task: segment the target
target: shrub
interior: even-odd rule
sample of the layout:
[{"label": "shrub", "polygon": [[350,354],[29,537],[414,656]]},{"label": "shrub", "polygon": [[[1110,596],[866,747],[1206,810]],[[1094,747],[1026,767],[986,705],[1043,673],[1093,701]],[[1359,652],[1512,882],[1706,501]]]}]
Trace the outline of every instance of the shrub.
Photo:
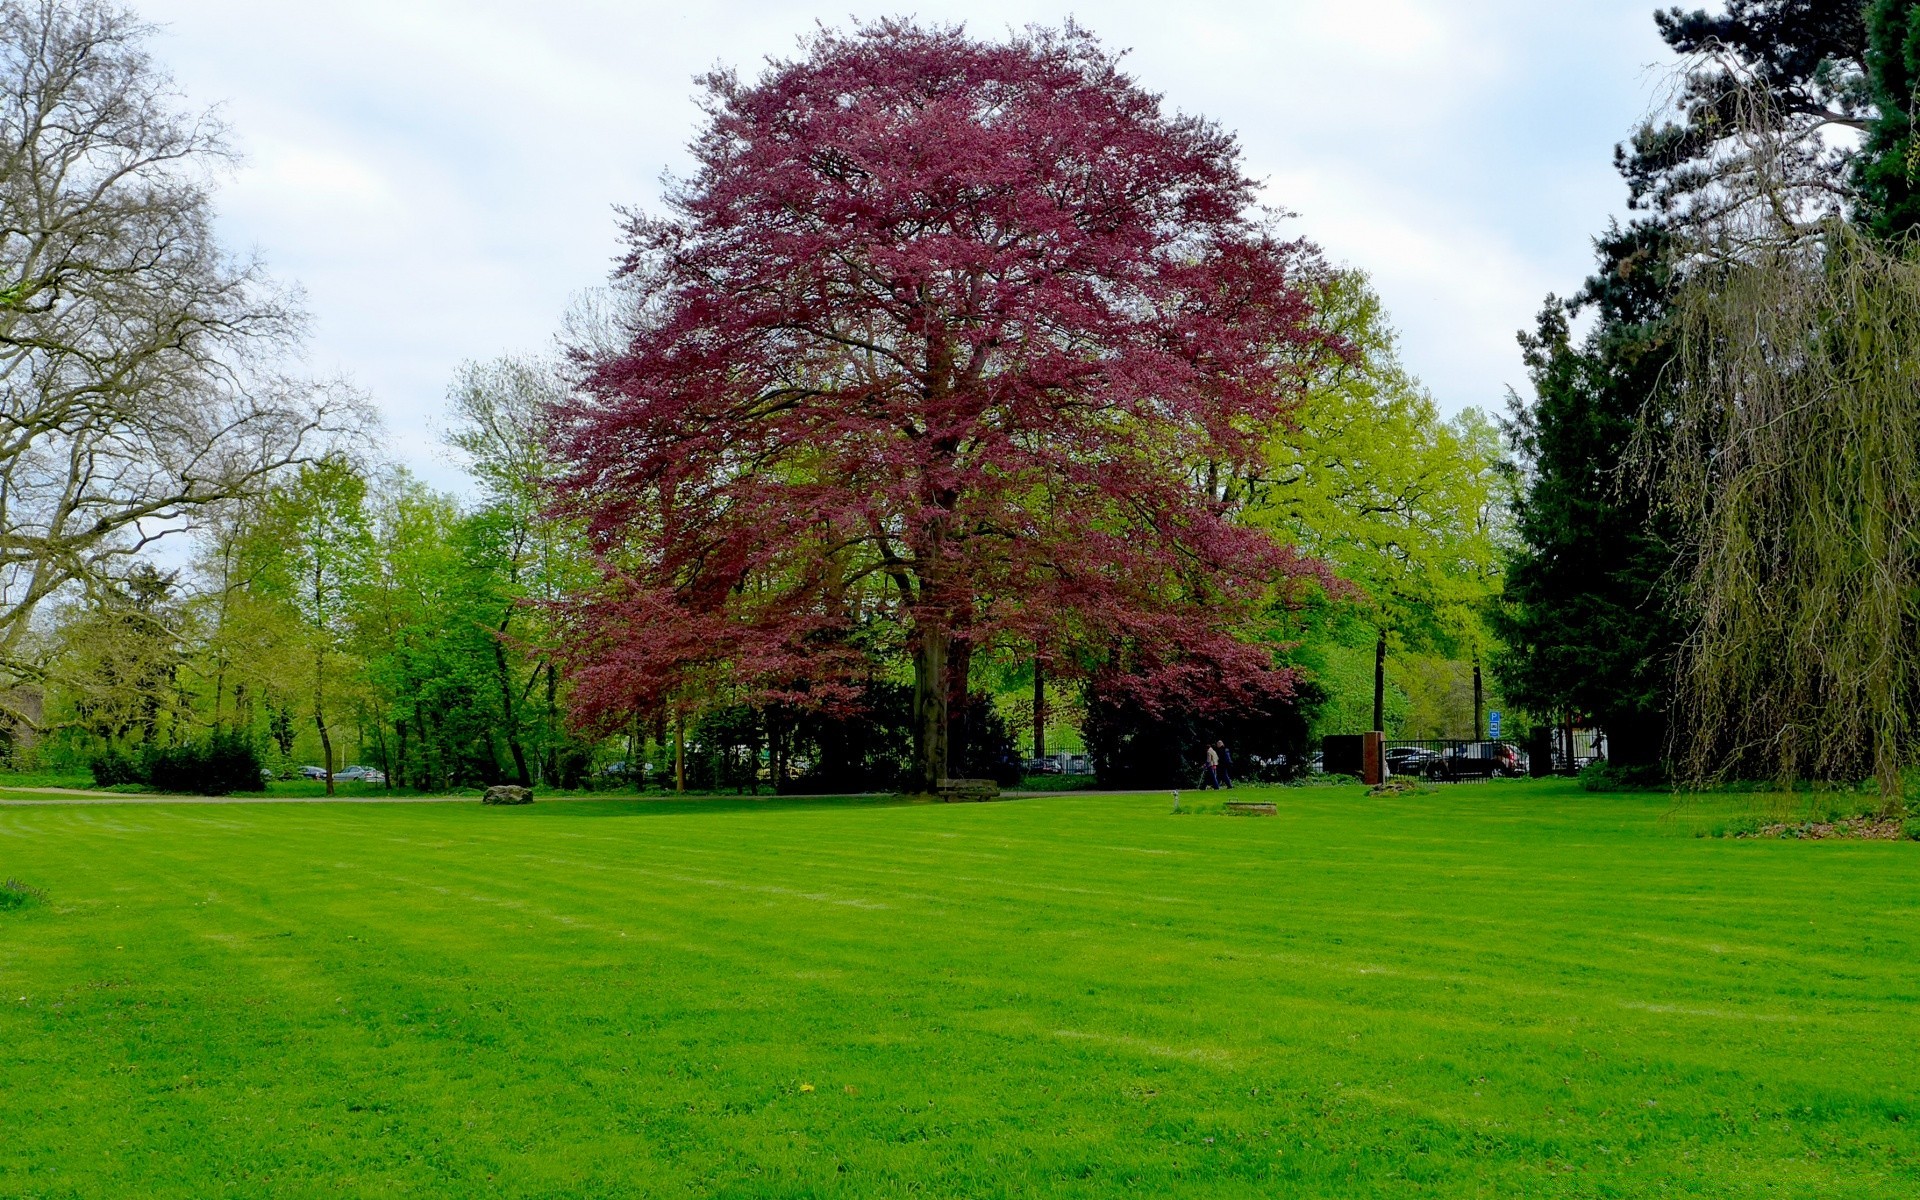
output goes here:
[{"label": "shrub", "polygon": [[1920,816],[1910,816],[1905,819],[1902,828],[1903,835],[1910,840],[1920,841]]},{"label": "shrub", "polygon": [[204,741],[159,749],[148,757],[146,781],[158,790],[209,795],[224,795],[238,791],[260,791],[263,785],[263,765],[259,751],[250,740],[239,734],[217,733]]},{"label": "shrub", "polygon": [[1606,792],[1661,789],[1669,785],[1670,781],[1664,766],[1652,764],[1632,765],[1616,765],[1604,759],[1590,764],[1581,770],[1579,777],[1582,787],[1589,792]]},{"label": "shrub", "polygon": [[111,747],[91,759],[88,765],[96,786],[106,788],[130,784],[140,785],[147,782],[147,774],[141,761]]},{"label": "shrub", "polygon": [[110,748],[92,759],[90,766],[97,787],[123,792],[149,786],[162,791],[192,794],[223,795],[238,791],[260,791],[263,786],[263,765],[259,751],[247,737],[231,733],[217,733],[202,741],[166,747],[147,747],[137,758]]}]

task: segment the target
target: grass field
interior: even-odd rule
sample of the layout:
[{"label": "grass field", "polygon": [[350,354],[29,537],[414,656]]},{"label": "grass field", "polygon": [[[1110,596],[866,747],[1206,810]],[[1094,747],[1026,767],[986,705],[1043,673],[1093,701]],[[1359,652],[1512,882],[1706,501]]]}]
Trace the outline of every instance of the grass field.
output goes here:
[{"label": "grass field", "polygon": [[981,806],[725,801],[545,801],[523,810],[461,805],[0,808],[0,871],[47,894],[0,912],[0,1196],[848,1196],[1915,1197],[1920,1186],[1920,844],[1698,840],[1699,815],[1662,796],[1592,796],[1561,783],[1512,783],[1380,801],[1350,789],[1274,789],[1278,818],[1170,815],[1165,797],[1070,796]]}]

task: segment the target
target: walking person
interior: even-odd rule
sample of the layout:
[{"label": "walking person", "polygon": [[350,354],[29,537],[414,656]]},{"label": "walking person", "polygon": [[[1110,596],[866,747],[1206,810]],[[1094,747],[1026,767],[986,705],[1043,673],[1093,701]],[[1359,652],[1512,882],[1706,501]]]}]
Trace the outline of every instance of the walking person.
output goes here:
[{"label": "walking person", "polygon": [[1212,788],[1217,790],[1220,786],[1218,774],[1220,762],[1219,757],[1214,747],[1210,745],[1205,748],[1205,764],[1201,784],[1201,790]]},{"label": "walking person", "polygon": [[1230,789],[1234,786],[1232,778],[1232,761],[1230,752],[1226,746],[1223,739],[1218,739],[1215,744],[1218,761],[1218,775],[1220,786]]}]

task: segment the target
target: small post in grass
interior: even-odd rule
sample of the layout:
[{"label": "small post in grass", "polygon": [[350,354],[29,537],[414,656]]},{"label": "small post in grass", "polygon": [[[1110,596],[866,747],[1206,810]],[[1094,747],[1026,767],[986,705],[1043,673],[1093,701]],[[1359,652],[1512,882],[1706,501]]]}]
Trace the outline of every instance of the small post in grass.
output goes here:
[{"label": "small post in grass", "polygon": [[1173,802],[1172,813],[1180,813],[1180,794],[1178,790],[1174,790],[1172,794]]}]

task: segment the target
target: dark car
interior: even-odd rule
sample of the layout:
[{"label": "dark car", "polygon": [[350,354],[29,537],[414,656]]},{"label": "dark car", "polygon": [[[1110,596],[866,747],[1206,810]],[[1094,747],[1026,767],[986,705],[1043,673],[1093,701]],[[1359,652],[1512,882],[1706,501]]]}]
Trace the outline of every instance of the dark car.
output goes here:
[{"label": "dark car", "polygon": [[1445,772],[1455,777],[1492,777],[1497,776],[1516,777],[1526,773],[1526,763],[1515,746],[1501,742],[1476,742],[1457,747],[1448,752],[1444,761]]},{"label": "dark car", "polygon": [[1386,763],[1391,774],[1407,776],[1426,776],[1442,758],[1440,752],[1420,747],[1392,747],[1385,752]]}]

